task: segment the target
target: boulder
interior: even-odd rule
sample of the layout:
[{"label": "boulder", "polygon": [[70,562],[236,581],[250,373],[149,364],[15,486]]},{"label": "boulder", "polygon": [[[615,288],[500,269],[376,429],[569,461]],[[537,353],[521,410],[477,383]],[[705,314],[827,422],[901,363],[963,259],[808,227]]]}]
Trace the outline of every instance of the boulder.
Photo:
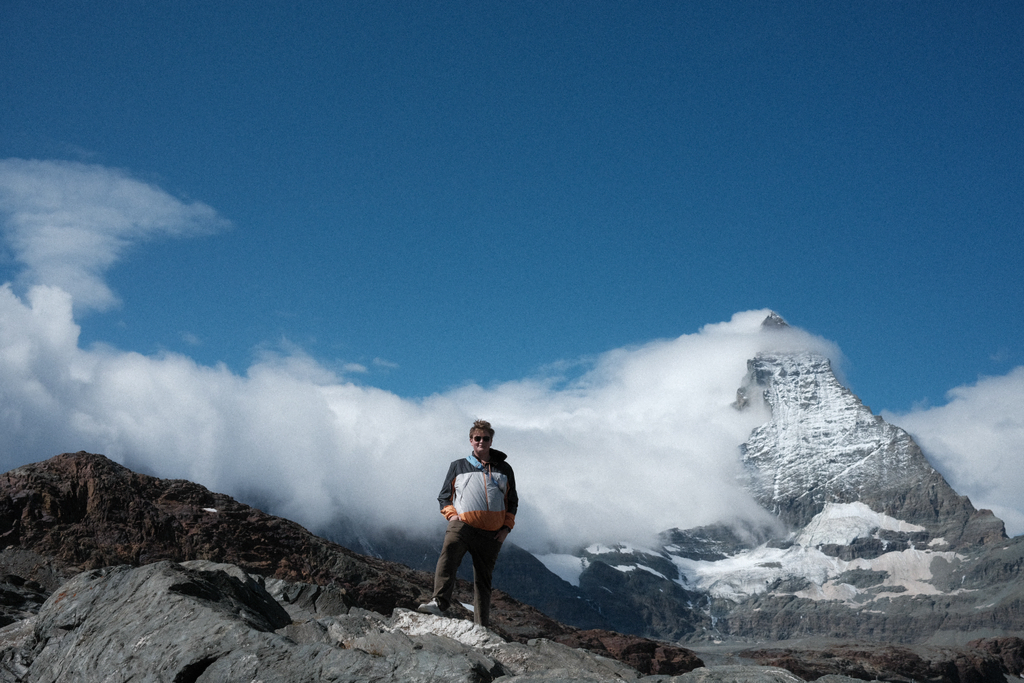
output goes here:
[{"label": "boulder", "polygon": [[688,672],[703,666],[703,662],[692,651],[651,640],[604,630],[595,630],[581,631],[558,637],[556,642],[576,648],[582,648],[626,663],[641,672],[647,674],[675,675]]},{"label": "boulder", "polygon": [[977,649],[995,656],[1000,662],[1006,675],[1024,678],[1024,639],[1017,637],[998,637],[974,640],[968,643],[969,647]]}]

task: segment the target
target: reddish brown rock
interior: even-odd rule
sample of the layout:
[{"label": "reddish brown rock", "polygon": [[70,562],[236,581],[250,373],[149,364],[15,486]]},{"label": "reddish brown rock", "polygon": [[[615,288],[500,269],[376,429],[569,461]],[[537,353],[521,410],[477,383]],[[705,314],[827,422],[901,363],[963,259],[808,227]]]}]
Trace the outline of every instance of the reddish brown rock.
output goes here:
[{"label": "reddish brown rock", "polygon": [[755,660],[758,665],[784,668],[805,680],[812,681],[828,674],[836,674],[864,680],[882,680],[908,683],[926,681],[933,683],[1005,683],[1002,666],[995,656],[975,648],[954,648],[915,646],[911,647],[884,645],[861,644],[828,647],[818,650],[784,649],[763,649],[742,651],[740,656]]},{"label": "reddish brown rock", "polygon": [[161,560],[182,561],[198,559],[235,564],[250,572],[292,581],[338,585],[356,605],[386,614],[398,606],[412,608],[431,583],[430,577],[398,564],[365,557],[317,537],[298,524],[266,513],[185,480],[163,480],[136,473],[101,456],[82,452],[60,455],[43,462],[18,468],[0,476],[0,543],[50,557],[70,572],[122,564],[138,566]]},{"label": "reddish brown rock", "polygon": [[981,650],[995,656],[1001,663],[1005,673],[1014,676],[1021,677],[1024,672],[1024,639],[1017,637],[999,637],[975,640],[968,643],[969,647]]},{"label": "reddish brown rock", "polygon": [[579,631],[555,638],[556,642],[572,647],[582,648],[626,663],[644,674],[653,675],[678,675],[704,666],[703,662],[691,651],[647,639],[604,630],[593,630]]}]

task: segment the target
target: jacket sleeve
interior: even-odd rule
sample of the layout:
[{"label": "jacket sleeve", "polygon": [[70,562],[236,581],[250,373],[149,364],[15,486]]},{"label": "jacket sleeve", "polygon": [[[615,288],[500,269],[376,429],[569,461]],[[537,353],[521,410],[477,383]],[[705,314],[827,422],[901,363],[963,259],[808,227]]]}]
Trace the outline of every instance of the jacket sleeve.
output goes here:
[{"label": "jacket sleeve", "polygon": [[448,520],[457,513],[454,506],[456,466],[454,461],[450,466],[439,495],[438,498],[441,514]]},{"label": "jacket sleeve", "polygon": [[519,502],[514,473],[510,465],[507,467],[508,487],[506,498],[506,511],[504,525],[510,529],[514,528],[515,522],[515,515],[517,511]]}]

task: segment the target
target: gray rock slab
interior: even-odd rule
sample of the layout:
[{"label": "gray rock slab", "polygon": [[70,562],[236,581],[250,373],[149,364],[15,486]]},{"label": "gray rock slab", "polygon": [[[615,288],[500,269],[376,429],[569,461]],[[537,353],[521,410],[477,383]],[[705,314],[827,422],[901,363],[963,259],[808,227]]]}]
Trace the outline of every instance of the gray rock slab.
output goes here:
[{"label": "gray rock slab", "polygon": [[4,654],[27,664],[25,673],[10,680],[39,682],[194,682],[239,680],[294,681],[489,681],[502,672],[492,659],[419,646],[403,633],[388,631],[385,618],[355,615],[346,628],[339,628],[339,616],[320,626],[307,625],[309,630],[320,630],[322,635],[302,643],[275,631],[294,626],[291,618],[254,578],[230,569],[190,566],[162,562],[139,568],[120,567],[84,572],[60,587],[44,605],[32,626],[32,636]]},{"label": "gray rock slab", "polygon": [[[122,566],[82,572],[56,589],[35,615],[0,629],[0,683],[123,683],[197,683],[258,680],[285,683],[315,681],[421,682],[526,683],[533,681],[591,682],[640,679],[640,674],[626,664],[540,638],[523,643],[507,642],[493,632],[463,619],[436,617],[398,608],[389,616],[347,605],[344,593],[309,585],[264,579],[244,572],[237,567],[206,562],[161,562],[139,567]],[[736,678],[742,683],[791,683],[781,678]],[[650,681],[682,680],[648,676]]]},{"label": "gray rock slab", "polygon": [[[641,683],[803,683],[802,679],[784,669],[779,668],[748,665],[721,665],[699,668],[687,673],[676,676],[649,676],[639,679]],[[821,683],[864,683],[858,679],[835,675],[827,675],[816,680]]]}]

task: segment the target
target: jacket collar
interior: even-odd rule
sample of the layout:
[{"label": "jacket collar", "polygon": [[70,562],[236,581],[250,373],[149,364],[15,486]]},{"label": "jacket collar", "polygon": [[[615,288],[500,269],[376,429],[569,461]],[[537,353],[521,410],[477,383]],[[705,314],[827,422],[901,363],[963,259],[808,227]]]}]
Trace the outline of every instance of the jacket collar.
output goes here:
[{"label": "jacket collar", "polygon": [[[507,459],[507,455],[503,452],[492,448],[490,451],[490,460],[488,464],[495,465],[503,462]],[[478,469],[483,469],[485,463],[480,462],[472,453],[465,458],[475,467]]]}]

